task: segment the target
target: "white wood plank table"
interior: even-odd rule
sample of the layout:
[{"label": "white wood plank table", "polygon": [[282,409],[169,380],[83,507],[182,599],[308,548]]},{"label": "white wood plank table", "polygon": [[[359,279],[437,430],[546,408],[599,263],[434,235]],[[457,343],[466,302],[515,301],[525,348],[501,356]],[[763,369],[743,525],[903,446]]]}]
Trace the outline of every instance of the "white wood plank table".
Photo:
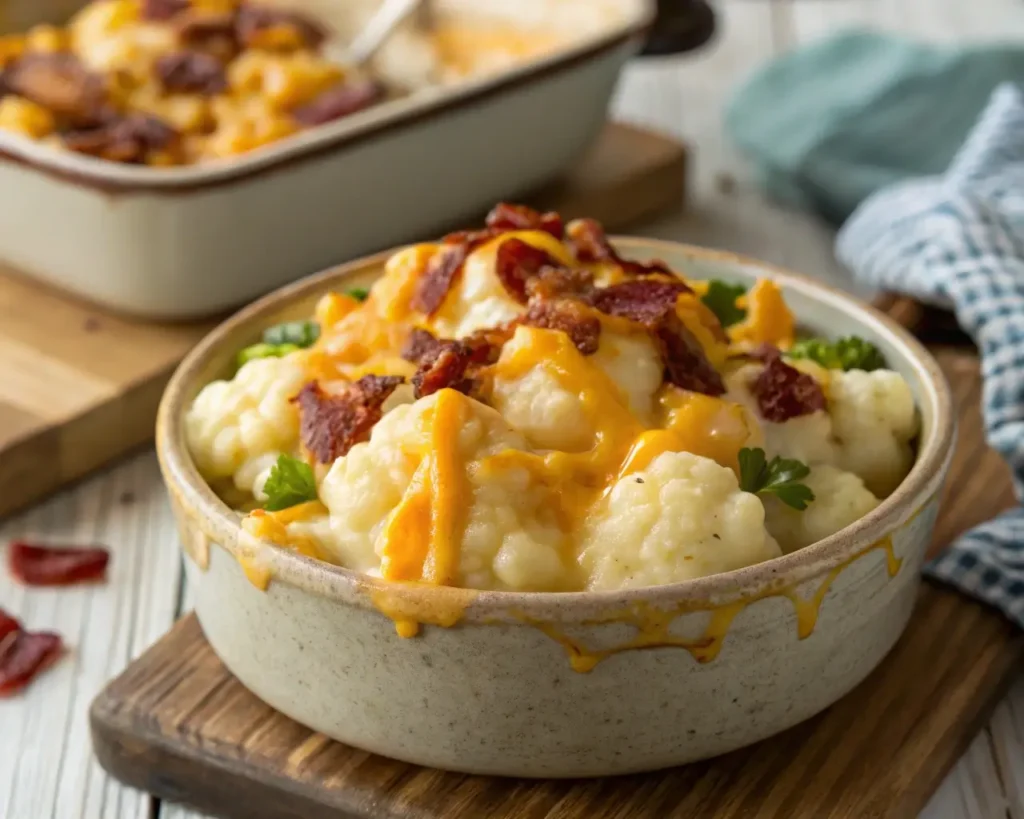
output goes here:
[{"label": "white wood plank table", "polygon": [[[107,585],[27,593],[0,571],[0,605],[22,618],[30,628],[53,628],[65,636],[72,651],[21,697],[0,701],[0,819],[201,819],[198,814],[122,787],[107,777],[92,758],[87,725],[87,705],[103,684],[163,633],[189,606],[172,518],[152,452],[144,452],[0,526],[0,542],[22,537],[75,543],[102,542],[115,552]],[[1024,6],[1017,0],[751,0],[725,0],[718,4],[719,32],[715,42],[696,56],[637,65],[628,70],[615,104],[618,116],[685,137],[695,149],[689,211],[662,219],[638,232],[742,251],[851,288],[850,280],[832,258],[832,231],[813,218],[769,204],[757,192],[721,133],[721,105],[738,80],[772,55],[846,24],[868,24],[938,40],[1024,37]],[[1024,682],[1020,680],[928,805],[920,819],[1024,819]]]}]

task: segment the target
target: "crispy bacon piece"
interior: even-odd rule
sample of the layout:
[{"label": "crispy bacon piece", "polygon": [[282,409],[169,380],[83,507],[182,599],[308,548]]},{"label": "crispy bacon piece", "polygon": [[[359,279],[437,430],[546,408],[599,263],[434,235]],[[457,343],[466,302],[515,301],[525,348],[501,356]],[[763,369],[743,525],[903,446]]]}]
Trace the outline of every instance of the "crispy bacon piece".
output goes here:
[{"label": "crispy bacon piece", "polygon": [[169,92],[194,93],[210,96],[221,93],[227,89],[228,85],[226,74],[222,62],[212,55],[200,51],[188,50],[162,56],[154,63],[154,72],[164,90]]},{"label": "crispy bacon piece", "polygon": [[403,358],[418,364],[419,368],[412,379],[415,397],[419,398],[446,388],[455,389],[469,395],[475,385],[475,371],[481,366],[494,363],[500,353],[500,346],[492,343],[493,334],[488,331],[476,334],[461,340],[439,340],[427,331],[417,328],[412,331],[402,352]]},{"label": "crispy bacon piece", "polygon": [[431,257],[421,278],[416,292],[411,301],[411,307],[428,315],[435,313],[441,306],[456,276],[460,270],[470,250],[470,244],[465,241],[447,242],[447,240]]},{"label": "crispy bacon piece", "polygon": [[223,61],[229,60],[237,54],[240,49],[235,26],[235,14],[231,12],[215,12],[191,9],[175,20],[179,40],[187,48],[209,54]]},{"label": "crispy bacon piece", "polygon": [[777,423],[825,409],[826,401],[821,387],[813,377],[796,369],[783,361],[780,355],[774,355],[769,358],[765,367],[751,385],[751,389],[758,403],[760,413],[766,420]]},{"label": "crispy bacon piece", "polygon": [[494,271],[507,292],[520,303],[526,304],[528,300],[527,286],[529,281],[545,268],[560,268],[558,261],[544,251],[516,238],[507,238],[498,246]]},{"label": "crispy bacon piece", "polygon": [[570,222],[566,229],[568,236],[568,242],[572,248],[577,259],[586,263],[608,261],[619,265],[626,274],[639,276],[657,273],[675,275],[666,263],[660,260],[653,260],[647,263],[624,259],[617,253],[608,240],[603,228],[595,219],[579,219]]},{"label": "crispy bacon piece", "polygon": [[76,583],[97,581],[104,578],[111,555],[105,547],[97,546],[80,548],[47,546],[20,541],[10,543],[8,551],[8,562],[11,573],[24,584],[36,586],[71,585]]},{"label": "crispy bacon piece", "polygon": [[588,302],[594,290],[593,275],[585,269],[560,267],[543,267],[536,275],[527,281],[526,286],[527,295],[532,299],[551,300],[566,297],[572,297]]},{"label": "crispy bacon piece", "polygon": [[487,227],[501,232],[517,230],[542,230],[561,240],[564,235],[564,224],[560,215],[554,211],[542,213],[528,206],[505,203],[497,204],[486,217],[486,223]]},{"label": "crispy bacon piece", "polygon": [[235,16],[235,30],[238,41],[244,47],[272,48],[279,47],[303,47],[316,48],[325,38],[325,31],[310,18],[296,12],[262,6],[243,4],[238,9]]},{"label": "crispy bacon piece", "polygon": [[162,21],[170,19],[187,9],[190,4],[190,0],[142,0],[141,7],[141,15],[143,19],[153,21]]},{"label": "crispy bacon piece", "polygon": [[684,389],[715,396],[725,393],[725,386],[720,375],[707,358],[699,342],[681,321],[675,311],[675,305],[679,295],[690,292],[690,288],[681,281],[666,281],[648,278],[631,280],[595,291],[589,302],[600,311],[640,323],[649,331],[658,348],[665,366],[665,379]]},{"label": "crispy bacon piece", "polygon": [[581,354],[590,355],[598,350],[601,328],[600,319],[584,304],[574,299],[557,299],[553,300],[538,300],[531,303],[523,319],[524,325],[561,331],[568,335]]},{"label": "crispy bacon piece", "polygon": [[1,654],[6,638],[11,634],[21,630],[21,625],[18,620],[8,614],[2,609],[0,609],[0,652]]},{"label": "crispy bacon piece", "polygon": [[66,53],[29,53],[15,61],[4,71],[4,83],[10,92],[24,97],[77,126],[85,127],[102,123],[112,112],[107,101],[103,79],[87,69],[77,57]]},{"label": "crispy bacon piece", "polygon": [[336,120],[367,108],[383,98],[384,94],[383,86],[371,80],[360,80],[344,83],[324,91],[309,102],[295,109],[292,113],[292,117],[303,125],[312,126]]},{"label": "crispy bacon piece", "polygon": [[178,132],[152,115],[136,113],[94,128],[67,132],[63,137],[64,143],[69,150],[113,161],[127,163],[143,163],[151,152],[172,149],[177,145],[179,137]]},{"label": "crispy bacon piece", "polygon": [[63,646],[61,636],[51,632],[28,632],[19,628],[9,633],[5,639],[0,639],[0,697],[11,695],[18,692],[50,665],[57,660],[62,652]]},{"label": "crispy bacon piece", "polygon": [[329,394],[323,391],[318,382],[307,383],[293,400],[298,404],[300,411],[301,441],[320,463],[327,464],[346,454],[353,445],[368,438],[371,430],[382,415],[382,405],[396,388],[404,381],[403,377],[368,375],[347,386],[343,393]]}]

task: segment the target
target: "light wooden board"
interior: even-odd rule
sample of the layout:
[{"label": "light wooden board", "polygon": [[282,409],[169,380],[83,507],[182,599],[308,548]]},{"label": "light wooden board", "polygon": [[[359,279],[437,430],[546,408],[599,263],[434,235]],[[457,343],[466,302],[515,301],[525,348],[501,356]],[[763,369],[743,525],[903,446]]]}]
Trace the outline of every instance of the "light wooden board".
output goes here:
[{"label": "light wooden board", "polygon": [[[381,758],[332,742],[278,714],[246,691],[219,662],[190,615],[97,697],[90,712],[94,745],[102,765],[126,783],[220,816],[259,819],[291,815],[312,819],[396,819],[407,816],[432,819],[486,816],[490,819],[598,819],[627,816],[643,819],[735,819],[785,817],[796,819],[906,819],[918,812],[989,716],[1024,652],[1024,636],[997,613],[946,588],[925,584],[907,632],[881,666],[855,691],[818,717],[759,745],[714,760],[659,773],[602,780],[533,782],[443,773]],[[980,413],[980,382],[976,355],[962,348],[940,348],[936,353],[954,388],[962,431],[936,530],[936,547],[1014,502],[1006,464],[983,444]]]},{"label": "light wooden board", "polygon": [[[181,358],[212,326],[209,322],[194,324],[157,324],[114,315],[0,269],[0,516],[19,508],[151,439],[157,404],[166,381]],[[593,148],[562,181],[535,196],[537,206],[558,210],[567,217],[589,215],[602,220],[612,230],[681,204],[685,187],[686,153],[681,143],[625,125],[609,124]]]}]

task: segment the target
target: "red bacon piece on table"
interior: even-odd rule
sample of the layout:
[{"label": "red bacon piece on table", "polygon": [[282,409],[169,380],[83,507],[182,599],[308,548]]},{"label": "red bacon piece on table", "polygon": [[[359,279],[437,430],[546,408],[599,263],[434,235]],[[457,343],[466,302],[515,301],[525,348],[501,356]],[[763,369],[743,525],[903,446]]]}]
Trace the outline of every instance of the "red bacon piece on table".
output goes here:
[{"label": "red bacon piece on table", "polygon": [[540,230],[548,233],[557,239],[562,239],[564,235],[564,224],[560,215],[552,211],[543,213],[527,206],[507,203],[502,202],[495,206],[485,219],[487,227],[498,231],[527,230]]},{"label": "red bacon piece on table", "polygon": [[108,549],[98,546],[81,548],[48,546],[16,541],[10,544],[8,551],[8,560],[11,573],[19,580],[27,585],[43,586],[64,585],[102,580],[105,576],[110,557]]},{"label": "red bacon piece on table", "polygon": [[7,614],[4,610],[0,609],[0,652],[2,652],[5,640],[8,635],[21,630],[21,625],[18,620]]},{"label": "red bacon piece on table", "polygon": [[591,355],[598,350],[601,328],[600,320],[584,303],[570,299],[532,301],[522,321],[524,325],[535,327],[556,330],[566,333],[582,355]]},{"label": "red bacon piece on table", "polygon": [[0,639],[0,697],[11,695],[21,690],[39,674],[58,659],[63,649],[61,636],[51,632],[28,632],[19,628],[8,633],[6,639]]},{"label": "red bacon piece on table", "polygon": [[589,263],[607,261],[618,264],[627,275],[645,275],[655,273],[673,275],[672,271],[664,261],[656,260],[646,263],[623,259],[610,244],[603,228],[595,219],[577,219],[567,225],[568,242],[572,248],[577,259],[582,262]]},{"label": "red bacon piece on table", "polygon": [[724,394],[725,386],[720,375],[707,358],[699,342],[681,321],[675,311],[675,305],[679,295],[690,292],[690,288],[681,281],[665,281],[654,279],[636,279],[594,291],[589,302],[599,310],[608,314],[623,317],[642,324],[650,333],[657,345],[665,367],[665,378],[681,388],[714,396]]},{"label": "red bacon piece on table", "polygon": [[826,409],[825,396],[818,382],[811,376],[796,369],[783,361],[778,354],[769,358],[765,367],[753,383],[751,389],[757,401],[762,416],[767,420],[773,422],[783,422],[792,418]]},{"label": "red bacon piece on table", "polygon": [[412,380],[415,398],[426,396],[445,388],[452,388],[469,395],[474,385],[474,371],[480,366],[493,363],[500,353],[500,346],[492,343],[487,332],[469,337],[463,340],[439,340],[427,331],[418,328],[413,330],[402,352],[403,358],[418,364],[418,369]]},{"label": "red bacon piece on table", "polygon": [[325,393],[318,382],[307,383],[293,400],[299,405],[301,439],[306,448],[322,463],[327,464],[346,454],[353,445],[367,439],[372,428],[381,417],[383,404],[395,389],[404,381],[403,377],[368,375],[349,385],[343,392],[336,394]]}]

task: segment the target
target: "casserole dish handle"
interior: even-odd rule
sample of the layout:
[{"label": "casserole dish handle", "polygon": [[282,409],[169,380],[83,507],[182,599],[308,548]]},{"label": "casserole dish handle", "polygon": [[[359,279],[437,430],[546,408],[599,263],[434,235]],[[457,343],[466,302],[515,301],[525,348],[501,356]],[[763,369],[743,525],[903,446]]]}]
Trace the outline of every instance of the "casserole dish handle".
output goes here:
[{"label": "casserole dish handle", "polygon": [[705,0],[657,0],[656,17],[648,34],[646,42],[640,53],[641,57],[665,56],[684,53],[698,49],[710,40],[715,30],[715,16],[713,11]]}]

